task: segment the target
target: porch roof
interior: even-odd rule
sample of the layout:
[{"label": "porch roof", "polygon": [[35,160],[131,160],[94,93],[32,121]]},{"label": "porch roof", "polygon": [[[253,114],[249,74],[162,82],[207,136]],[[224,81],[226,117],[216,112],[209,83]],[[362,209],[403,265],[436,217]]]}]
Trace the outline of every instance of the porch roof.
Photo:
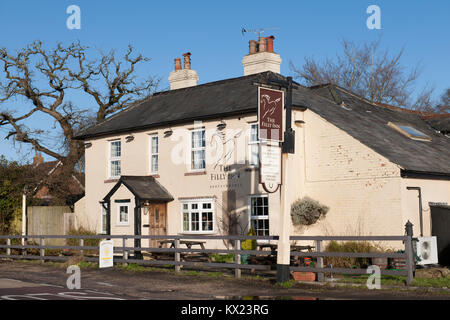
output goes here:
[{"label": "porch roof", "polygon": [[140,200],[156,201],[167,202],[174,200],[173,196],[152,176],[121,176],[119,180],[115,185],[104,198],[103,201],[108,201],[111,197],[119,188],[122,184],[126,187],[132,192],[134,196]]}]

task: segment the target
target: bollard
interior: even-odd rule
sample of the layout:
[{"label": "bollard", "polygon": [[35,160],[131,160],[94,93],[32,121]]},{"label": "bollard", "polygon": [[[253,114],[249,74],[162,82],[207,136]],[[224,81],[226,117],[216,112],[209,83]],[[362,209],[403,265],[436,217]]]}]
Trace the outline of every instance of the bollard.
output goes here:
[{"label": "bollard", "polygon": [[239,240],[235,240],[235,265],[236,263],[235,272],[235,277],[237,278],[241,278],[241,270],[239,267],[239,266],[241,263],[241,255],[236,251],[241,249],[241,241]]}]

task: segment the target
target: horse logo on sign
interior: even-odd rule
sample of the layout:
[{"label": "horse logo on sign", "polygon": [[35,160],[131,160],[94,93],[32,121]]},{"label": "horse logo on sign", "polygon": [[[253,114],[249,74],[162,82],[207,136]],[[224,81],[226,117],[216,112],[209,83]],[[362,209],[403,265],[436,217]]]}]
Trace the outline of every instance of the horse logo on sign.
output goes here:
[{"label": "horse logo on sign", "polygon": [[259,106],[258,111],[258,121],[259,125],[258,129],[258,137],[260,140],[264,140],[281,142],[283,139],[283,118],[284,96],[284,91],[262,88],[260,87],[258,97]]}]

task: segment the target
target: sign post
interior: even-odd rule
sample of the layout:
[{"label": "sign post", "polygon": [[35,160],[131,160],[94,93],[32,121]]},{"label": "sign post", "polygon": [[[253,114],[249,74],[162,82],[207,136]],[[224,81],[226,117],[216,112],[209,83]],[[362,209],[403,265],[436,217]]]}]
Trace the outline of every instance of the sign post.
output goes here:
[{"label": "sign post", "polygon": [[[280,140],[282,143],[281,170],[280,197],[280,222],[279,237],[277,253],[277,282],[284,282],[290,280],[290,244],[289,240],[290,234],[290,227],[291,223],[289,205],[290,205],[286,189],[286,185],[289,185],[289,178],[288,170],[290,159],[289,155],[295,153],[295,133],[292,127],[292,117],[291,113],[292,107],[292,92],[293,84],[292,77],[287,77],[287,80],[273,79],[269,79],[267,83],[270,85],[275,85],[286,89],[285,121],[286,125],[285,132],[281,127],[281,134],[284,136]],[[261,89],[260,90],[260,100],[261,98]],[[284,103],[284,94],[282,100]],[[263,107],[260,105],[259,110]]]},{"label": "sign post", "polygon": [[[290,280],[290,218],[289,201],[286,190],[289,176],[287,172],[289,160],[289,154],[295,153],[295,133],[291,126],[292,92],[292,77],[288,77],[287,81],[276,79],[269,79],[268,84],[273,84],[285,88],[287,93],[286,102],[286,106],[284,109],[284,91],[269,89],[260,87],[258,91],[258,98],[259,106],[258,110],[259,132],[259,138],[261,142],[260,156],[261,160],[260,173],[260,181],[267,192],[276,192],[280,186],[280,222],[279,237],[277,253],[277,282],[284,282]],[[283,132],[283,108],[286,112],[286,130]],[[279,143],[282,143],[282,151],[280,150]]]}]

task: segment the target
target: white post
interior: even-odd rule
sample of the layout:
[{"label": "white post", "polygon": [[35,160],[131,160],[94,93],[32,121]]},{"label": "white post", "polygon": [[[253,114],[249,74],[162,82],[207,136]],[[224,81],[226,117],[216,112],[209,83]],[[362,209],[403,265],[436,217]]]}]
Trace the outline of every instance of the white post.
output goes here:
[{"label": "white post", "polygon": [[[27,211],[26,204],[26,196],[27,195],[23,194],[22,201],[22,236],[25,236],[26,234],[26,209]],[[26,239],[22,238],[22,246],[25,245],[25,240]]]},{"label": "white post", "polygon": [[290,243],[289,239],[290,235],[290,211],[288,197],[287,193],[288,179],[287,170],[289,159],[289,153],[282,153],[282,183],[280,193],[280,227],[278,244],[277,255],[277,282],[284,282],[290,280],[289,266],[290,268]]}]

